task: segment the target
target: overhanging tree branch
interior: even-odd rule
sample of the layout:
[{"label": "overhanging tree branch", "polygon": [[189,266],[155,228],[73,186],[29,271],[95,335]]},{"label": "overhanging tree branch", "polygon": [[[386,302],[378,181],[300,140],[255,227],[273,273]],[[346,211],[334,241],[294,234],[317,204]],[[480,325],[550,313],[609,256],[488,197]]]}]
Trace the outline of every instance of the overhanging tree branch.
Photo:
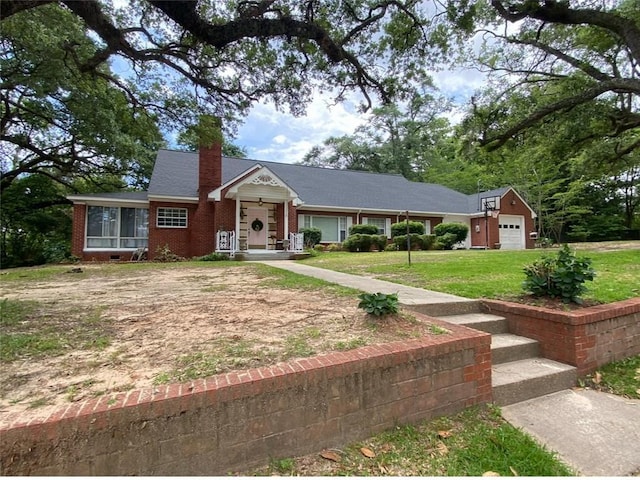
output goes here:
[{"label": "overhanging tree branch", "polygon": [[490,150],[495,150],[504,145],[507,141],[551,114],[567,110],[588,102],[607,92],[622,90],[627,91],[630,89],[640,91],[640,80],[626,79],[611,79],[584,90],[575,96],[568,97],[540,108],[513,126],[494,136],[481,140],[481,145],[485,146]]}]

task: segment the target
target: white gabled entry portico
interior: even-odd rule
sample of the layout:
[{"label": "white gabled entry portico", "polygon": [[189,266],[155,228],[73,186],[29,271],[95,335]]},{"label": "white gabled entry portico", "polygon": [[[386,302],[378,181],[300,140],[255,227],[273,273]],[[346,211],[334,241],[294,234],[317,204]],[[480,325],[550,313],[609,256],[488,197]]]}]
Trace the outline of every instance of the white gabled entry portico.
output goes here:
[{"label": "white gabled entry portico", "polygon": [[[275,252],[280,248],[291,251],[302,251],[302,243],[297,232],[289,232],[289,201],[296,207],[301,204],[298,194],[281,179],[266,167],[258,164],[251,169],[228,182],[209,194],[209,200],[220,201],[223,191],[225,199],[235,199],[236,207],[235,229],[231,232],[225,232],[224,236],[234,236],[233,251],[246,251]],[[283,225],[283,233],[278,235],[278,224]],[[217,246],[217,251],[228,251]],[[223,242],[223,247],[229,247]],[[283,207],[280,212],[279,205]]]}]

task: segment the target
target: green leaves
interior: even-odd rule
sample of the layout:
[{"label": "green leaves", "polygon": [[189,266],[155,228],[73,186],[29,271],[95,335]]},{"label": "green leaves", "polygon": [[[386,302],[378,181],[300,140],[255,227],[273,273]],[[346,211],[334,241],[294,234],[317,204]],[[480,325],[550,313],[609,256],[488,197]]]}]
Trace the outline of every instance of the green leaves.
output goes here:
[{"label": "green leaves", "polygon": [[523,269],[527,277],[523,284],[523,288],[536,296],[545,296],[553,298],[559,298],[565,303],[575,302],[581,305],[582,301],[579,296],[587,290],[583,282],[594,280],[595,272],[591,267],[591,260],[585,257],[577,258],[574,252],[565,244],[559,252],[556,259],[544,257]]},{"label": "green leaves", "polygon": [[364,293],[357,296],[361,300],[357,307],[364,310],[369,314],[376,316],[382,316],[397,313],[399,309],[398,300],[398,294],[370,293]]}]

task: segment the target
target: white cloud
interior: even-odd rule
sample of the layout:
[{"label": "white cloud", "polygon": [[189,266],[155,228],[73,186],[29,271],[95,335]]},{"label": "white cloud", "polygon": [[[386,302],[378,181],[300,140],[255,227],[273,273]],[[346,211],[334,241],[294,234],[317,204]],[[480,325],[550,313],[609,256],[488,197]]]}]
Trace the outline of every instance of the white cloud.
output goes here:
[{"label": "white cloud", "polygon": [[[246,148],[249,157],[253,159],[286,163],[293,163],[301,161],[306,153],[314,146],[322,144],[325,139],[332,136],[350,135],[361,125],[366,122],[368,115],[358,111],[356,97],[348,98],[342,103],[334,104],[329,96],[317,94],[307,107],[305,116],[295,117],[289,114],[278,112],[271,104],[261,103],[255,105],[243,125],[239,128],[235,143]],[[459,107],[446,116],[453,123],[458,123],[465,113],[461,107],[468,102],[473,94],[485,81],[485,75],[473,69],[455,69],[441,71],[434,73],[434,80],[441,93],[452,100]]]},{"label": "white cloud", "polygon": [[239,129],[235,143],[246,148],[250,158],[287,163],[294,163],[302,160],[303,156],[315,145],[320,145],[327,137],[352,134],[356,128],[366,120],[367,116],[358,112],[354,101],[347,100],[343,103],[333,105],[327,95],[316,95],[312,101],[307,107],[305,116],[295,117],[289,114],[277,112],[275,108],[269,104],[261,103],[254,106],[244,124]]}]

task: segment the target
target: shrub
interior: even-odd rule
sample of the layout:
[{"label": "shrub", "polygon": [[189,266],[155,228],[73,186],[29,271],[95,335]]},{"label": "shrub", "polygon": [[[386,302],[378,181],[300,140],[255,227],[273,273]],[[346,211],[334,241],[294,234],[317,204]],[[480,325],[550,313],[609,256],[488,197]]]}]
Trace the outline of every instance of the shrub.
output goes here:
[{"label": "shrub", "polygon": [[422,241],[422,249],[425,250],[430,250],[435,249],[436,240],[436,236],[432,234],[427,234],[429,235],[421,235],[420,237]]},{"label": "shrub", "polygon": [[387,239],[386,235],[372,235],[372,244],[377,250],[381,252],[384,251],[387,245]]},{"label": "shrub", "polygon": [[449,233],[455,235],[456,240],[454,241],[452,245],[456,243],[464,241],[467,237],[468,233],[468,226],[464,224],[458,223],[442,223],[435,226],[434,231],[436,237],[440,237],[445,235]]},{"label": "shrub", "polygon": [[390,314],[397,313],[399,309],[398,302],[398,294],[368,293],[363,293],[357,296],[361,300],[358,307],[364,309],[369,314],[377,316],[381,316]]},{"label": "shrub", "polygon": [[526,278],[522,285],[524,289],[536,296],[546,296],[552,298],[559,298],[565,303],[573,302],[581,304],[580,295],[587,290],[583,282],[594,280],[595,272],[591,267],[591,260],[585,257],[577,258],[566,243],[559,252],[556,258],[544,257],[530,265],[524,267]]},{"label": "shrub", "polygon": [[179,256],[172,252],[167,243],[163,246],[158,246],[156,250],[156,255],[155,253],[154,261],[163,263],[170,262],[175,262],[184,261],[185,259]]},{"label": "shrub", "polygon": [[[391,234],[392,238],[398,236],[407,234],[407,222],[406,221],[395,223],[391,225]],[[409,221],[409,233],[414,234],[423,235],[425,232],[425,227],[423,223],[418,221]]]},{"label": "shrub", "polygon": [[378,227],[374,225],[364,224],[357,224],[349,227],[349,235],[359,234],[378,235]]},{"label": "shrub", "polygon": [[327,246],[326,251],[331,252],[335,252],[340,251],[342,250],[342,246],[340,244],[336,243],[332,243]]},{"label": "shrub", "polygon": [[468,226],[460,223],[441,223],[434,228],[434,232],[436,236],[436,241],[442,249],[451,250],[454,245],[465,240],[468,233]]},{"label": "shrub", "polygon": [[390,243],[388,244],[387,244],[384,250],[387,251],[398,251],[398,246],[394,243]]},{"label": "shrub", "polygon": [[318,252],[324,252],[326,249],[325,245],[317,244],[315,245],[314,245],[313,249]]},{"label": "shrub", "polygon": [[343,248],[351,252],[369,252],[371,248],[373,241],[373,235],[365,234],[353,234],[348,237],[343,243]]},{"label": "shrub", "polygon": [[229,259],[227,255],[222,253],[212,252],[210,254],[196,258],[196,260],[201,261],[222,261],[227,260]]},{"label": "shrub", "polygon": [[[414,233],[410,235],[411,250],[419,250],[423,249],[423,243],[422,236]],[[395,237],[394,236],[393,241],[397,247],[398,250],[405,251],[407,250],[407,235],[399,235]]]},{"label": "shrub", "polygon": [[305,248],[311,249],[312,248],[321,241],[322,233],[320,229],[313,227],[308,228],[302,228],[298,231],[303,234],[303,241]]},{"label": "shrub", "polygon": [[436,237],[436,241],[440,244],[441,248],[445,250],[452,250],[454,245],[459,241],[457,236],[453,233],[444,233],[444,234]]}]

